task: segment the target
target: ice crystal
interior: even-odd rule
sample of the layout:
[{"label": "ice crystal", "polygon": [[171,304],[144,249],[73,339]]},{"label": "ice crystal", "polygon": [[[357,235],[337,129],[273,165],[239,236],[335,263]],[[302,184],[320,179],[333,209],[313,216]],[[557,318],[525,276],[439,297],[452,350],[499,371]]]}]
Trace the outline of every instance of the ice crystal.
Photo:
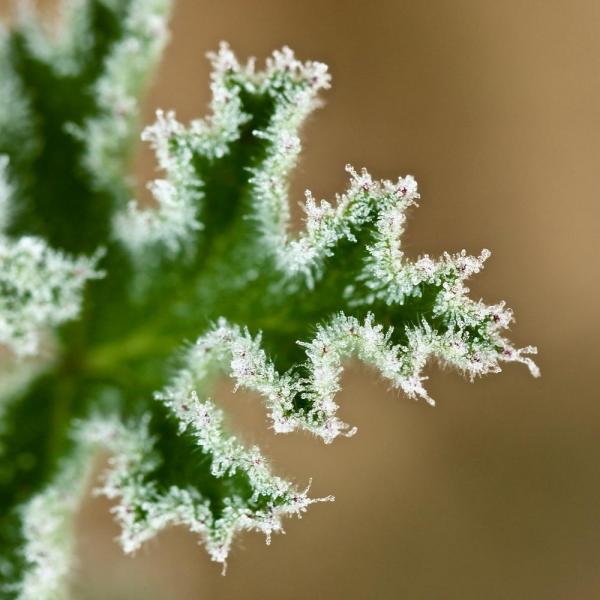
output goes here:
[{"label": "ice crystal", "polygon": [[102,273],[95,268],[98,257],[71,259],[61,252],[53,250],[41,239],[29,236],[23,236],[14,242],[0,236],[0,343],[7,345],[18,355],[30,355],[36,353],[41,332],[45,329],[59,325],[76,317],[80,311],[84,285],[87,280],[101,277]]}]

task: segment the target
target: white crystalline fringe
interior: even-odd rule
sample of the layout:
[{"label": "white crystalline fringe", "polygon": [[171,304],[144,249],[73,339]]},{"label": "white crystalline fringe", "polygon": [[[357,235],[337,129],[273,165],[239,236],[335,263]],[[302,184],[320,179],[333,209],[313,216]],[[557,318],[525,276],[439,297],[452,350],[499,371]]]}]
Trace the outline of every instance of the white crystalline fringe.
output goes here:
[{"label": "white crystalline fringe", "polygon": [[[394,182],[387,180],[375,181],[364,168],[359,174],[350,164],[346,168],[351,177],[349,189],[332,204],[324,200],[317,204],[310,191],[306,191],[306,227],[294,238],[290,237],[288,188],[289,177],[297,161],[301,148],[298,129],[317,101],[313,91],[309,89],[300,94],[293,103],[279,103],[268,130],[254,134],[269,140],[267,159],[253,172],[254,216],[259,225],[265,247],[274,257],[274,263],[283,276],[294,283],[300,274],[310,289],[322,274],[324,260],[333,254],[335,246],[343,239],[356,243],[356,231],[371,224],[373,241],[366,249],[365,265],[357,280],[367,289],[367,293],[359,292],[354,284],[343,291],[350,306],[372,305],[378,299],[389,305],[402,305],[407,297],[422,295],[425,285],[441,288],[436,297],[432,316],[442,320],[448,331],[440,336],[424,321],[421,327],[408,333],[408,337],[418,346],[472,375],[499,371],[498,359],[525,363],[535,377],[539,375],[539,368],[525,355],[535,353],[533,346],[518,350],[497,333],[511,322],[513,314],[502,305],[488,306],[481,302],[474,302],[467,297],[468,289],[463,282],[481,270],[490,253],[484,249],[479,257],[468,256],[465,251],[452,255],[446,253],[437,261],[425,254],[413,262],[404,259],[401,243],[407,208],[416,204],[419,198],[416,181],[409,175]],[[480,328],[486,341],[476,339],[465,331],[467,327]],[[411,385],[398,385],[410,394],[429,398],[422,387],[409,392]]]},{"label": "white crystalline fringe", "polygon": [[[356,243],[356,231],[371,223],[375,242],[369,248],[365,267],[360,279],[374,289],[374,293],[360,301],[370,303],[376,298],[383,298],[389,303],[402,303],[404,296],[418,294],[424,282],[439,282],[454,270],[465,278],[479,270],[487,255],[486,250],[479,259],[461,254],[454,256],[446,255],[439,261],[434,261],[427,256],[421,257],[414,263],[405,263],[399,246],[407,208],[417,203],[419,196],[415,179],[410,174],[395,181],[386,180],[376,181],[364,168],[358,173],[350,164],[345,167],[350,176],[349,189],[332,203],[325,200],[316,202],[311,192],[307,190],[305,203],[306,225],[296,238],[291,238],[288,191],[290,175],[296,165],[302,147],[298,132],[307,115],[318,105],[317,92],[320,88],[307,88],[296,93],[293,101],[279,103],[267,131],[254,131],[255,135],[269,141],[267,158],[253,171],[252,182],[254,195],[253,215],[259,226],[265,246],[275,259],[275,265],[286,278],[293,281],[300,276],[311,288],[322,273],[324,260],[333,254],[335,246],[343,239]],[[322,87],[327,87],[329,81],[324,79]]]},{"label": "white crystalline fringe", "polygon": [[124,163],[136,127],[139,110],[139,97],[161,55],[168,38],[167,22],[172,4],[172,0],[131,0],[127,15],[123,19],[124,36],[111,50],[105,61],[102,75],[95,84],[95,92],[101,111],[99,116],[88,120],[81,131],[74,132],[85,141],[87,146],[84,162],[99,183],[108,185],[122,180]]},{"label": "white crystalline fringe", "polygon": [[211,87],[212,93],[211,109],[212,115],[206,120],[192,121],[189,131],[177,121],[173,112],[158,111],[156,124],[146,128],[142,135],[142,139],[149,142],[156,154],[159,166],[166,173],[166,178],[153,181],[148,186],[157,203],[157,209],[141,209],[135,201],[130,202],[127,212],[118,214],[115,220],[115,234],[137,255],[148,246],[155,244],[164,245],[172,254],[193,240],[193,233],[202,228],[198,218],[198,204],[202,196],[202,182],[198,180],[192,161],[195,153],[211,158],[218,158],[226,152],[229,143],[238,138],[240,127],[248,118],[242,113],[238,87],[226,85],[226,75],[231,71],[240,71],[240,67],[230,50],[224,45],[217,55],[210,55],[213,66]]},{"label": "white crystalline fringe", "polygon": [[43,491],[35,496],[21,508],[25,544],[22,551],[27,565],[23,576],[19,582],[15,584],[18,600],[60,600],[68,597],[69,577],[72,568],[74,544],[73,529],[75,515],[80,506],[89,478],[92,462],[91,448],[83,446],[73,457],[65,461],[55,481]]},{"label": "white crystalline fringe", "polygon": [[184,525],[200,536],[213,560],[225,563],[235,533],[244,530],[263,531],[269,543],[271,533],[282,531],[281,518],[286,515],[301,515],[311,503],[332,500],[332,498],[310,499],[307,495],[308,489],[299,492],[288,482],[272,475],[258,448],[245,449],[234,438],[224,434],[221,413],[209,403],[200,404],[192,393],[186,405],[190,415],[181,422],[181,429],[190,428],[196,436],[201,447],[213,457],[212,472],[217,478],[241,470],[248,475],[254,494],[249,503],[264,495],[272,499],[264,508],[257,509],[239,497],[233,496],[225,499],[225,508],[217,519],[206,500],[197,489],[172,486],[167,492],[159,492],[153,482],[144,478],[157,466],[157,457],[152,454],[153,440],[147,432],[147,419],[135,426],[125,426],[116,420],[93,419],[80,426],[79,436],[88,443],[105,447],[113,454],[103,484],[96,492],[118,501],[113,511],[121,527],[120,541],[125,552],[133,552],[168,525]]},{"label": "white crystalline fringe", "polygon": [[290,218],[288,192],[290,174],[296,165],[301,149],[301,142],[298,133],[307,116],[319,105],[318,93],[321,89],[329,87],[330,81],[325,65],[316,63],[310,76],[315,85],[293,91],[286,102],[279,102],[269,126],[265,131],[254,131],[256,136],[269,141],[267,157],[252,173],[254,219],[258,222],[266,248],[275,256],[275,264],[286,277],[293,278],[299,275],[303,276],[310,288],[320,274],[324,259],[333,253],[333,248],[342,238],[355,242],[354,232],[370,220],[374,209],[391,205],[405,208],[419,199],[416,184],[412,176],[401,178],[395,183],[388,181],[375,182],[365,170],[358,173],[349,165],[345,168],[351,175],[350,188],[341,196],[337,196],[335,206],[324,200],[317,204],[310,191],[306,191],[306,229],[295,239],[290,238]]},{"label": "white crystalline fringe", "polygon": [[[376,181],[364,169],[358,174],[350,164],[345,168],[351,175],[350,186],[344,194],[337,197],[334,205],[324,199],[317,204],[310,191],[306,191],[306,202],[304,206],[306,217],[306,228],[293,240],[289,233],[288,177],[296,162],[300,147],[300,139],[282,135],[280,128],[274,128],[277,134],[269,134],[273,143],[271,152],[263,168],[254,172],[253,180],[256,200],[255,217],[259,223],[265,244],[275,258],[275,265],[286,278],[293,279],[301,275],[311,289],[322,273],[323,261],[333,254],[334,247],[342,240],[357,241],[355,232],[373,220],[375,212],[388,208],[401,215],[406,208],[415,203],[419,197],[415,180],[410,175],[393,182],[388,180]],[[282,123],[286,123],[288,119],[282,118]]]},{"label": "white crystalline fringe", "polygon": [[154,180],[148,186],[157,204],[157,209],[141,209],[135,201],[131,201],[126,211],[117,213],[114,222],[115,235],[122,241],[135,256],[141,257],[148,246],[155,244],[164,246],[170,253],[174,253],[192,239],[192,233],[202,228],[197,216],[198,202],[201,197],[201,184],[197,180],[191,160],[192,156],[191,149],[179,143],[176,151],[170,147],[170,141],[183,134],[183,126],[176,121],[173,113],[158,111],[156,123],[144,131],[142,139],[150,142],[157,155],[159,164],[167,174],[167,178]]},{"label": "white crystalline fringe", "polygon": [[[221,319],[216,327],[202,336],[186,354],[185,365],[164,393],[159,396],[176,413],[182,424],[195,427],[201,446],[209,448],[225,472],[236,460],[229,452],[229,440],[220,447],[214,440],[219,440],[217,432],[209,443],[202,437],[212,435],[206,415],[215,409],[209,400],[197,401],[197,390],[205,392],[216,371],[223,370],[236,381],[236,385],[259,393],[264,399],[276,433],[305,428],[329,443],[340,434],[351,435],[355,431],[336,417],[335,395],[340,389],[340,379],[344,361],[353,356],[374,367],[395,386],[413,398],[422,398],[433,404],[423,385],[422,370],[428,358],[433,356],[464,371],[472,377],[500,370],[499,361],[525,362],[535,375],[538,367],[524,354],[536,352],[534,348],[515,350],[499,332],[510,321],[510,315],[502,312],[503,306],[485,307],[481,304],[472,303],[464,308],[460,318],[481,329],[482,340],[473,338],[454,321],[444,333],[437,332],[425,320],[419,327],[407,327],[405,331],[406,342],[402,345],[391,343],[392,330],[377,324],[370,313],[363,322],[341,313],[325,326],[319,326],[315,338],[310,342],[300,342],[306,349],[305,376],[293,371],[280,375],[260,345],[260,336],[256,338]],[[294,401],[299,398],[307,401],[308,409],[296,408]],[[498,319],[489,318],[489,314],[498,315]]]},{"label": "white crystalline fringe", "polygon": [[88,280],[101,277],[102,273],[95,269],[99,256],[70,258],[61,252],[51,249],[43,240],[33,237],[23,237],[15,241],[0,236],[0,343],[8,346],[19,356],[34,354],[37,350],[41,331],[46,328],[59,325],[76,317],[79,313],[84,285]]},{"label": "white crystalline fringe", "polygon": [[24,39],[27,44],[29,52],[39,60],[48,64],[57,72],[66,76],[76,74],[82,65],[79,51],[86,38],[91,40],[91,33],[89,29],[89,2],[85,0],[60,0],[51,23],[41,18],[35,3],[30,0],[16,2],[17,22],[20,30],[24,35]]},{"label": "white crystalline fringe", "polygon": [[[444,296],[448,297],[452,296],[458,303],[458,309],[467,300],[466,294],[469,290],[464,285],[464,281],[480,271],[490,255],[489,250],[484,249],[479,257],[468,256],[465,251],[452,255],[446,253],[439,259],[435,260],[426,255],[420,257],[414,262],[404,260],[404,255],[401,249],[401,239],[406,218],[405,211],[418,197],[415,192],[411,194],[409,187],[404,187],[405,192],[409,197],[409,202],[395,202],[379,203],[380,207],[373,231],[374,242],[369,246],[364,268],[358,278],[370,291],[365,298],[351,297],[351,304],[371,304],[375,299],[382,300],[387,304],[402,304],[406,297],[421,295],[424,284],[444,287]],[[349,290],[350,296],[354,290]]]},{"label": "white crystalline fringe", "polygon": [[227,45],[222,43],[218,52],[209,54],[213,67],[211,79],[211,115],[206,119],[193,121],[187,129],[179,123],[172,112],[165,114],[159,110],[156,124],[146,129],[142,138],[151,143],[156,152],[159,165],[166,173],[166,178],[153,182],[150,187],[158,204],[157,210],[141,210],[135,202],[130,203],[127,212],[117,216],[115,227],[117,236],[133,251],[139,253],[150,244],[162,244],[172,253],[193,242],[194,232],[201,228],[198,216],[203,184],[192,164],[192,156],[201,156],[213,161],[227,154],[231,143],[239,138],[241,127],[251,118],[243,112],[240,95],[243,90],[253,94],[271,93],[278,107],[286,105],[286,113],[297,121],[302,120],[309,110],[317,105],[316,96],[319,90],[329,86],[329,76],[325,65],[315,62],[302,63],[296,59],[289,48],[274,52],[263,72],[256,72],[253,58],[242,66]]}]

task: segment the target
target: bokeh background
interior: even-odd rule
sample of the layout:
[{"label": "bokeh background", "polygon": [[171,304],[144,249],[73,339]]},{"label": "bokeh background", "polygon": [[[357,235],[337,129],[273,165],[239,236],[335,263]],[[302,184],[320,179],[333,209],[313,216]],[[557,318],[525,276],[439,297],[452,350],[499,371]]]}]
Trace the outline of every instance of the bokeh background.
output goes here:
[{"label": "bokeh background", "polygon": [[[404,240],[408,255],[489,248],[494,252],[485,272],[472,281],[472,295],[491,301],[506,299],[518,315],[512,338],[521,345],[538,344],[543,378],[535,381],[518,365],[471,385],[456,374],[431,365],[429,388],[438,405],[435,409],[399,396],[361,365],[348,365],[340,400],[342,418],[360,427],[356,437],[327,446],[304,435],[271,436],[260,403],[249,395],[233,394],[225,381],[219,394],[246,440],[259,443],[272,458],[278,472],[306,483],[313,476],[313,495],[336,494],[336,503],[315,505],[302,520],[287,521],[286,536],[276,536],[268,548],[259,534],[243,535],[235,545],[225,578],[189,533],[174,529],[163,533],[132,558],[123,556],[113,540],[117,532],[104,500],[89,498],[78,522],[79,567],[74,586],[76,600],[383,599],[600,599],[600,406],[598,401],[600,173],[600,3],[596,0],[426,0],[353,1],[333,0],[179,0],[172,24],[173,38],[145,105],[144,122],[151,122],[155,108],[173,108],[184,121],[204,114],[209,99],[207,51],[227,39],[241,57],[265,55],[286,43],[304,57],[328,62],[335,80],[325,105],[305,127],[305,154],[294,181],[295,200],[309,186],[317,196],[329,198],[346,186],[345,162],[367,167],[378,178],[413,173],[420,183],[422,206],[411,214]],[[154,162],[147,150],[141,148],[134,167],[141,181],[154,177]]]}]

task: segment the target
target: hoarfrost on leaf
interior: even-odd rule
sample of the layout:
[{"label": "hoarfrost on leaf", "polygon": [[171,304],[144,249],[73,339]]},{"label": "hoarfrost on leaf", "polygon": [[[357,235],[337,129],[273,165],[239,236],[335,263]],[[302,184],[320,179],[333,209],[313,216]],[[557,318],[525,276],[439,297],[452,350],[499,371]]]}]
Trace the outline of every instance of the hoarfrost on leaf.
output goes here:
[{"label": "hoarfrost on leaf", "polygon": [[[267,535],[281,531],[283,516],[302,514],[311,504],[333,498],[310,499],[308,488],[277,476],[258,446],[246,446],[227,430],[225,415],[211,395],[215,379],[222,374],[262,397],[275,433],[307,430],[327,443],[357,430],[337,417],[342,371],[352,356],[367,364],[409,397],[434,404],[425,386],[424,366],[433,359],[456,368],[471,378],[500,371],[503,362],[522,362],[537,376],[532,347],[515,348],[505,335],[513,315],[503,302],[490,305],[469,298],[467,280],[482,269],[490,251],[407,258],[400,244],[407,214],[420,199],[414,176],[377,180],[366,170],[347,166],[348,188],[329,202],[305,192],[305,226],[295,234],[290,224],[289,180],[301,152],[300,129],[332,81],[324,63],[299,61],[288,47],[273,53],[261,71],[252,59],[242,64],[226,44],[210,55],[212,66],[210,116],[183,125],[172,112],[161,111],[141,136],[154,150],[162,176],[148,184],[157,206],[143,209],[131,196],[127,165],[142,94],[166,41],[170,0],[81,0],[65,3],[64,26],[50,36],[33,11],[23,15],[13,32],[0,31],[0,341],[21,358],[36,353],[36,359],[14,361],[20,367],[2,379],[0,403],[0,591],[20,600],[64,598],[72,559],[72,522],[98,451],[108,452],[111,459],[96,492],[111,498],[123,549],[132,553],[166,526],[183,525],[199,535],[212,559],[224,564],[237,532],[254,529]],[[44,360],[42,339],[50,332],[55,336],[51,361]]]}]

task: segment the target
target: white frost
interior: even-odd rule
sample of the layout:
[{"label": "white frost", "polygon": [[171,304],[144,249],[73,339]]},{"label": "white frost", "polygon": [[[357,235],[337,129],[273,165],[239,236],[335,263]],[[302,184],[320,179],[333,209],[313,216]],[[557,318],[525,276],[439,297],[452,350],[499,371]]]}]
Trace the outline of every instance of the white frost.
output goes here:
[{"label": "white frost", "polygon": [[46,328],[57,326],[75,318],[79,314],[84,286],[87,281],[101,277],[102,273],[95,269],[99,256],[71,258],[59,251],[52,249],[40,238],[26,236],[14,241],[0,236],[0,343],[8,346],[19,356],[34,354],[37,350],[41,332]]}]

